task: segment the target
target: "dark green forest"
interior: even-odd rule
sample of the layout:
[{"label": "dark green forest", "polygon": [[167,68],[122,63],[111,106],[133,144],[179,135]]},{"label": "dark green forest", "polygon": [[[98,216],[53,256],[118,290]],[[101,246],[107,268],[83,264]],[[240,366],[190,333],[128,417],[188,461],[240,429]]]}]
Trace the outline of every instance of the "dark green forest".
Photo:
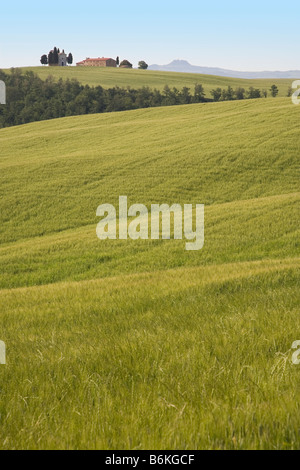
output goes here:
[{"label": "dark green forest", "polygon": [[[163,91],[146,87],[138,89],[113,87],[108,89],[99,86],[93,87],[81,84],[76,80],[61,80],[56,81],[50,76],[44,81],[31,71],[23,72],[19,69],[12,69],[9,74],[0,70],[0,79],[6,83],[6,105],[0,105],[0,128],[24,124],[32,122],[69,116],[113,112],[152,107],[169,106],[216,101],[226,101],[267,97],[267,92],[252,88],[248,90],[241,88],[234,90],[230,87],[224,89],[218,88],[210,92],[211,97],[206,97],[202,84],[196,84],[193,90],[184,86],[181,90],[165,86]],[[274,88],[271,96],[276,96],[278,92]]]}]

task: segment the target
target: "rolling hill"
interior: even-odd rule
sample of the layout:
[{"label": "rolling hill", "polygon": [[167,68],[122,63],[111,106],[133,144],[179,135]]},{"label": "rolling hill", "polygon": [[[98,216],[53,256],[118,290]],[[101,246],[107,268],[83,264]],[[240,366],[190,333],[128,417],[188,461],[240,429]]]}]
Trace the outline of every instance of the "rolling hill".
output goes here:
[{"label": "rolling hill", "polygon": [[50,74],[57,80],[61,78],[66,79],[76,78],[80,83],[92,86],[100,85],[105,88],[114,87],[113,86],[139,88],[146,86],[162,90],[166,84],[171,87],[176,87],[180,89],[186,86],[192,88],[198,83],[202,84],[209,98],[211,90],[218,87],[227,88],[230,84],[233,88],[242,87],[247,89],[251,86],[257,88],[269,90],[272,84],[276,84],[279,89],[279,96],[283,97],[287,96],[287,92],[292,83],[292,79],[251,79],[251,80],[202,74],[159,71],[131,69],[83,67],[31,67],[20,69],[32,71],[45,80]]},{"label": "rolling hill", "polygon": [[[0,130],[0,244],[0,338],[7,344],[7,367],[1,367],[0,448],[181,449],[288,449],[299,448],[299,420],[297,390],[300,384],[299,369],[291,363],[291,344],[296,340],[299,315],[299,110],[289,99],[279,98],[149,109],[118,113],[67,118]],[[102,202],[117,205],[118,195],[127,195],[131,203],[194,203],[205,203],[205,246],[200,252],[185,252],[184,241],[99,241],[96,236],[96,209]]]}]

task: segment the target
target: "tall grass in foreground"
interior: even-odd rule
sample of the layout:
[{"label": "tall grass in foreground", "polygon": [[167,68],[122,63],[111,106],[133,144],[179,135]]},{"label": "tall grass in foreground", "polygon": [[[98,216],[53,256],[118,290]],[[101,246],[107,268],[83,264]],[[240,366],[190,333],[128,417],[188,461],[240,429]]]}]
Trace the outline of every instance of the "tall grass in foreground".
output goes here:
[{"label": "tall grass in foreground", "polygon": [[297,337],[297,326],[299,319],[299,259],[280,262],[239,263],[227,266],[178,270],[152,274],[45,287],[0,292],[1,320],[0,335],[8,344],[8,366],[1,368],[0,440],[2,448],[17,448],[163,449],[243,449],[247,448],[272,449],[299,448],[299,369],[291,363],[291,344]]},{"label": "tall grass in foreground", "polygon": [[[0,131],[0,337],[7,345],[7,366],[0,366],[0,448],[8,449],[299,449],[300,409],[299,403],[300,369],[291,363],[293,342],[300,339],[299,325],[299,109],[288,100],[278,99],[251,102],[229,103],[146,110],[103,116],[89,116],[34,124]],[[105,201],[116,205],[119,195],[127,195],[131,203],[204,203],[206,207],[205,244],[203,251],[188,254],[182,241],[100,242],[96,237],[96,207]]]}]

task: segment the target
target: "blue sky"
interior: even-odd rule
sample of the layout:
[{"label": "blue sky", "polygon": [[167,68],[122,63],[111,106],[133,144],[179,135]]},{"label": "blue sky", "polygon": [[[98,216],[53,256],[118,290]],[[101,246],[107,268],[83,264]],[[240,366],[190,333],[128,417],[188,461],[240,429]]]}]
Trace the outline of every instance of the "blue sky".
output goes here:
[{"label": "blue sky", "polygon": [[40,56],[48,51],[55,45],[73,53],[76,62],[87,57],[102,56],[126,58],[136,65],[139,60],[145,60],[150,64],[156,63],[165,64],[175,59],[185,59],[194,65],[213,66],[238,70],[281,70],[300,69],[300,40],[299,3],[293,0],[288,2],[263,0],[241,1],[183,1],[155,0],[125,1],[109,0],[105,2],[88,0],[79,2],[75,0],[48,1],[22,0],[9,1],[5,0],[1,2],[0,51],[0,68],[15,66],[39,65]]}]

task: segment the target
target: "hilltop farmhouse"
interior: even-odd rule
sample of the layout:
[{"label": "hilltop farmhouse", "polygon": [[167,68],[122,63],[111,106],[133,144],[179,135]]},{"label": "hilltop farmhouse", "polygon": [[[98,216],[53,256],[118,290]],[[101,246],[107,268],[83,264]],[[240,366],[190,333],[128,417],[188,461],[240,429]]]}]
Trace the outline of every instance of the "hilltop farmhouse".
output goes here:
[{"label": "hilltop farmhouse", "polygon": [[101,57],[103,58],[87,58],[84,60],[80,62],[76,63],[76,66],[84,66],[103,67],[117,67],[117,61],[111,58],[107,58]]}]

